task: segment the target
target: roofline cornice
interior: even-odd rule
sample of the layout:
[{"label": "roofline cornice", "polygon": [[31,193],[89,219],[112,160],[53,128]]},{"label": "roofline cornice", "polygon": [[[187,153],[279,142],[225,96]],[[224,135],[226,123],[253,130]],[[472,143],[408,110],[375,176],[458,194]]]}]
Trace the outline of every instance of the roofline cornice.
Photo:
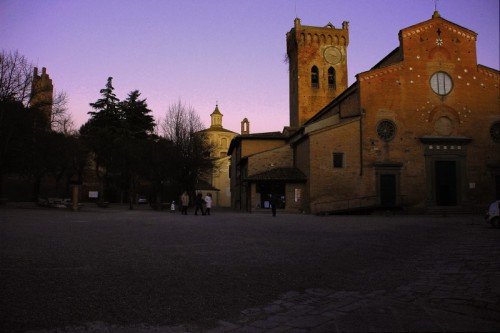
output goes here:
[{"label": "roofline cornice", "polygon": [[359,81],[363,81],[383,76],[390,73],[402,71],[404,67],[403,63],[396,63],[398,64],[389,65],[389,66],[377,69],[373,69],[365,72],[360,73],[356,75]]},{"label": "roofline cornice", "polygon": [[420,33],[426,31],[435,27],[438,23],[442,23],[444,28],[445,28],[449,31],[471,40],[477,41],[477,33],[445,19],[441,17],[437,17],[414,25],[400,30],[399,34],[400,38],[408,38]]},{"label": "roofline cornice", "polygon": [[494,78],[495,79],[499,80],[500,78],[500,73],[498,70],[482,65],[478,64],[477,66],[478,72],[479,72]]}]

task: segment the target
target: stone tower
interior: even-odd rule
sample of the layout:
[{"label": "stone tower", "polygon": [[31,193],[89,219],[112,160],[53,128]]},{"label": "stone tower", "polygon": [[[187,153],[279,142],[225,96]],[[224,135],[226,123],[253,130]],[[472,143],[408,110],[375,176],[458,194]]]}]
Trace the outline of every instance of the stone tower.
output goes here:
[{"label": "stone tower", "polygon": [[52,81],[49,76],[46,72],[46,68],[43,66],[41,75],[38,75],[38,68],[34,67],[33,79],[31,93],[30,107],[36,108],[40,111],[46,116],[47,124],[50,125],[51,118],[52,114],[53,98],[53,85]]},{"label": "stone tower", "polygon": [[290,127],[299,127],[346,89],[348,84],[347,69],[347,48],[349,41],[348,22],[342,22],[342,29],[337,29],[330,23],[323,27],[302,26],[298,17],[294,21],[294,26],[287,34],[287,52],[289,63],[290,86],[289,90],[290,104]]}]

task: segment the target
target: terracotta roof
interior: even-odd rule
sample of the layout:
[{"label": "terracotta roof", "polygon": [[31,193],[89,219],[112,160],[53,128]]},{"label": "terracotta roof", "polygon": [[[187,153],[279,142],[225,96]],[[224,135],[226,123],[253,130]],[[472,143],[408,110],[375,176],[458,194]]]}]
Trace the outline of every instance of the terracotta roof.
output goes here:
[{"label": "terracotta roof", "polygon": [[230,133],[235,134],[237,135],[238,133],[232,131],[224,128],[221,126],[219,127],[211,127],[204,129],[198,132],[226,132]]},{"label": "terracotta roof", "polygon": [[198,180],[198,181],[195,186],[195,189],[199,191],[199,190],[208,191],[220,191],[220,190],[214,187],[210,184],[207,182],[202,180]]},{"label": "terracotta roof", "polygon": [[287,137],[280,132],[263,132],[265,133],[244,134],[235,136],[232,140],[230,144],[230,146],[228,150],[228,155],[232,155],[232,152],[235,147],[235,146],[239,145],[242,140],[285,140]]},{"label": "terracotta roof", "polygon": [[250,181],[260,181],[258,180],[267,181],[289,181],[306,182],[307,178],[304,173],[297,168],[289,167],[284,167],[282,168],[275,168],[268,171],[247,177],[245,180]]},{"label": "terracotta roof", "polygon": [[248,139],[255,138],[284,138],[284,135],[280,132],[274,131],[276,132],[266,132],[260,133],[244,134],[240,136],[243,138],[250,138]]},{"label": "terracotta roof", "polygon": [[215,114],[221,114],[222,115],[219,110],[218,107],[218,105],[216,105],[216,106],[212,114],[212,115]]}]

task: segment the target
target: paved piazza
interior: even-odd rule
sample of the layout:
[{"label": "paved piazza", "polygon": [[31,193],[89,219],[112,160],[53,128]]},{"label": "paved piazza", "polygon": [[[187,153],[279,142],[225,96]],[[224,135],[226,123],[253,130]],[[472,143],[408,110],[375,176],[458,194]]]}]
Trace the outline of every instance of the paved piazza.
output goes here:
[{"label": "paved piazza", "polygon": [[154,211],[144,207],[131,211],[119,205],[103,209],[86,204],[80,212],[38,208],[30,204],[10,203],[0,207],[0,294],[1,332],[128,332],[213,332],[411,332],[500,331],[500,230],[489,227],[481,216],[419,216],[397,215],[355,216],[325,216],[279,214],[274,219],[269,212],[249,214],[214,208],[211,216],[196,216]]}]

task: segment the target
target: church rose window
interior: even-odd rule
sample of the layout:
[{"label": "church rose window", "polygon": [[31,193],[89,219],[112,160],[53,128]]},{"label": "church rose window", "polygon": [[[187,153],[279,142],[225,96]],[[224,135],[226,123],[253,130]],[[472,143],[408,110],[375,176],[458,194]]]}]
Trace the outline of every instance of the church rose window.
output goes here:
[{"label": "church rose window", "polygon": [[445,95],[449,94],[453,87],[453,82],[451,78],[447,73],[443,72],[436,72],[431,76],[430,83],[431,89],[437,94],[441,96],[445,96]]},{"label": "church rose window", "polygon": [[490,128],[490,134],[493,141],[497,143],[500,143],[500,121],[497,121],[492,124]]},{"label": "church rose window", "polygon": [[385,141],[389,141],[393,139],[395,135],[396,131],[396,126],[393,121],[387,120],[383,120],[378,123],[377,128],[377,133],[380,138]]}]

